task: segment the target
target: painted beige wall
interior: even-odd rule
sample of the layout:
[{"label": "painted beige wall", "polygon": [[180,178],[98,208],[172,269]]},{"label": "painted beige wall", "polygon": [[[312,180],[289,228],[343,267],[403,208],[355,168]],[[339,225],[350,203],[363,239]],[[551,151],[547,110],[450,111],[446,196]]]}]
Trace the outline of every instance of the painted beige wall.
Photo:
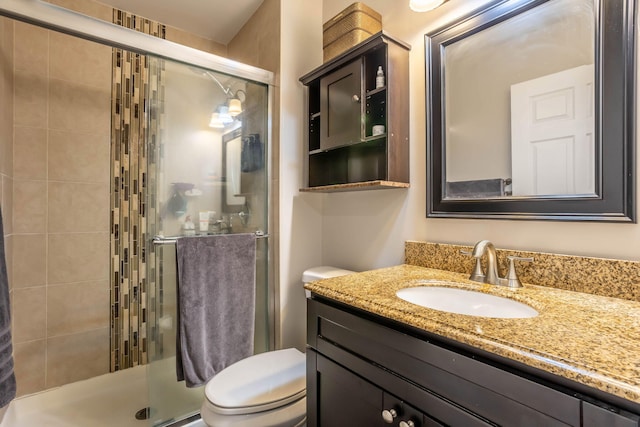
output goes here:
[{"label": "painted beige wall", "polygon": [[[467,219],[426,219],[426,172],[424,34],[463,13],[483,4],[486,0],[466,1],[451,0],[436,11],[421,14],[409,10],[407,0],[400,4],[383,0],[367,0],[366,4],[383,14],[383,28],[395,36],[411,44],[410,67],[411,151],[411,188],[407,190],[392,190],[319,195],[323,201],[322,230],[322,263],[355,269],[369,269],[402,263],[404,240],[421,240],[462,244],[472,244],[481,239],[491,239],[497,247],[634,260],[640,259],[640,225],[542,221],[479,220]],[[323,21],[329,19],[352,2],[346,0],[323,0]]]},{"label": "painted beige wall", "polygon": [[281,25],[280,92],[280,127],[281,141],[279,157],[280,167],[278,187],[280,198],[279,206],[280,236],[279,256],[280,322],[279,336],[283,347],[295,346],[303,350],[305,341],[306,308],[301,279],[304,270],[322,263],[322,231],[321,198],[298,191],[303,182],[303,154],[304,126],[306,114],[304,88],[298,79],[322,62],[322,3],[314,0],[281,0]]}]

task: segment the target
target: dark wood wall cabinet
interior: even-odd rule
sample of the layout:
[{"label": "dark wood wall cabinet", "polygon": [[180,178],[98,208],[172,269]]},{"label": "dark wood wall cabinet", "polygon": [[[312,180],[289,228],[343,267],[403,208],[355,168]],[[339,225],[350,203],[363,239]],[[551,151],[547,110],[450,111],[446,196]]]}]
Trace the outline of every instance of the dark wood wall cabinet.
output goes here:
[{"label": "dark wood wall cabinet", "polygon": [[[308,186],[301,191],[343,191],[382,188],[409,187],[409,45],[392,38],[384,32],[380,32],[300,78],[301,82],[307,87],[308,113],[306,147]],[[380,68],[384,76],[384,82],[376,81]]]},{"label": "dark wood wall cabinet", "polygon": [[439,337],[330,301],[315,298],[308,300],[307,363],[307,427],[395,426],[404,427],[448,426],[458,427],[487,426],[531,426],[640,427],[639,405],[548,374],[539,376],[515,364],[506,363],[498,358],[488,358],[481,351],[455,346]]}]

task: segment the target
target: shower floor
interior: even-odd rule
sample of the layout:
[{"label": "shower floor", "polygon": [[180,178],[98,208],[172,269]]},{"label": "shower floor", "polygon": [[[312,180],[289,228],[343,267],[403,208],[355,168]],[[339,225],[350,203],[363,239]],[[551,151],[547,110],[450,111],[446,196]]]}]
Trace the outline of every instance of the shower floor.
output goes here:
[{"label": "shower floor", "polygon": [[[148,406],[149,396],[146,365],[136,367],[69,384],[39,393],[21,397],[11,403],[0,426],[2,427],[151,427],[150,420],[138,420],[134,417],[137,411]],[[191,396],[185,397],[194,401],[201,399],[201,391],[194,391]],[[166,376],[175,384],[175,374]],[[188,424],[195,427],[201,424]],[[154,385],[159,386],[155,380]]]}]

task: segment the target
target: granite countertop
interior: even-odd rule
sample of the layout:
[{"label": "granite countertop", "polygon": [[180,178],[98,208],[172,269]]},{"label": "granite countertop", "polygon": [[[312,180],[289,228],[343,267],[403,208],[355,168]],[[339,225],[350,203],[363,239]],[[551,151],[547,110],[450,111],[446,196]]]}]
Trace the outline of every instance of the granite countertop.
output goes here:
[{"label": "granite countertop", "polygon": [[[547,287],[524,284],[524,288],[514,289],[468,281],[468,275],[440,270],[408,265],[397,266],[313,282],[304,286],[313,293],[466,344],[580,383],[636,403],[640,403],[640,302],[599,296]],[[535,308],[540,314],[534,318],[511,319],[488,318],[448,313],[426,308],[403,301],[394,294],[398,290],[406,287],[422,285],[418,281],[430,279],[465,283],[456,287],[480,291],[517,300]]]}]

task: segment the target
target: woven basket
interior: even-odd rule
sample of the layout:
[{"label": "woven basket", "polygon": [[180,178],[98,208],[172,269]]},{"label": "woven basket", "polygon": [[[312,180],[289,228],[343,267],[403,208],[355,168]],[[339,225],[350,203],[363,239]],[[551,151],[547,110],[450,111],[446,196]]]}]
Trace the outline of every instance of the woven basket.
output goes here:
[{"label": "woven basket", "polygon": [[332,18],[323,25],[323,46],[324,62],[345,51],[382,30],[381,15],[377,12],[359,1],[351,5]]}]

